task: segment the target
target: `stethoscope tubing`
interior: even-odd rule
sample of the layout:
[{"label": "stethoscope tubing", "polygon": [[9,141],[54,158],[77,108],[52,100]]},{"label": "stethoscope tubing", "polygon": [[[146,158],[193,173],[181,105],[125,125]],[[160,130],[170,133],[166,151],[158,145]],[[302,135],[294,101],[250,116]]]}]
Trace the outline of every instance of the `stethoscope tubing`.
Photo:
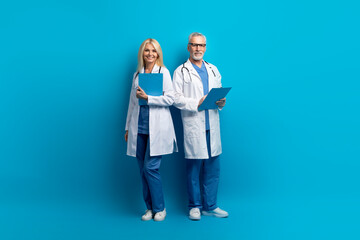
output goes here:
[{"label": "stethoscope tubing", "polygon": [[[192,78],[189,70],[186,66],[185,68],[185,63],[183,63],[183,65],[181,69],[181,72],[184,78],[184,70],[182,69],[186,69],[187,73],[188,72],[190,79],[191,83],[192,82]],[[211,70],[214,76],[215,78],[216,76],[216,75],[214,71],[210,65],[210,64],[205,61],[204,61],[209,67]]]}]

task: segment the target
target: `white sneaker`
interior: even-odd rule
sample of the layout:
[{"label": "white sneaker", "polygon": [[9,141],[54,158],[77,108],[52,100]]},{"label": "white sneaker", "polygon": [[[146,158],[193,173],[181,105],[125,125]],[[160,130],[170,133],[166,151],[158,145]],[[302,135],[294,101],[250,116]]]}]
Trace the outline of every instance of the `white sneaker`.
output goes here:
[{"label": "white sneaker", "polygon": [[142,216],[141,220],[146,221],[148,221],[152,219],[153,215],[152,210],[146,210],[145,214]]},{"label": "white sneaker", "polygon": [[199,220],[201,219],[201,215],[200,210],[199,208],[192,208],[189,213],[189,219],[194,220]]},{"label": "white sneaker", "polygon": [[215,209],[210,211],[202,211],[202,214],[206,216],[214,216],[220,218],[224,218],[228,217],[229,213],[223,210],[218,207],[218,208]]},{"label": "white sneaker", "polygon": [[165,210],[156,213],[154,217],[154,221],[163,221],[165,219],[166,215],[166,209],[163,209]]}]

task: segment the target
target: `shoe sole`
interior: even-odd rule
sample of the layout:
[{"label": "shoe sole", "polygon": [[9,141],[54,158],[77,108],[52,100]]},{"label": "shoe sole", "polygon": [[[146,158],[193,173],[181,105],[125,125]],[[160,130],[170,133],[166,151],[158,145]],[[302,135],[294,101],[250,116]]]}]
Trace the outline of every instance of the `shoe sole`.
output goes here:
[{"label": "shoe sole", "polygon": [[159,222],[164,221],[166,217],[166,214],[164,217],[160,219],[156,218],[155,219],[155,215],[153,219],[155,220],[153,221]]},{"label": "shoe sole", "polygon": [[154,218],[154,221],[160,222],[165,220],[165,218],[164,218],[160,220]]},{"label": "shoe sole", "polygon": [[201,213],[205,216],[214,216],[218,218],[226,218],[229,216],[227,215],[218,214],[214,213],[209,213],[204,211]]},{"label": "shoe sole", "polygon": [[189,216],[189,219],[194,221],[198,221],[202,218],[200,217],[195,217]]}]

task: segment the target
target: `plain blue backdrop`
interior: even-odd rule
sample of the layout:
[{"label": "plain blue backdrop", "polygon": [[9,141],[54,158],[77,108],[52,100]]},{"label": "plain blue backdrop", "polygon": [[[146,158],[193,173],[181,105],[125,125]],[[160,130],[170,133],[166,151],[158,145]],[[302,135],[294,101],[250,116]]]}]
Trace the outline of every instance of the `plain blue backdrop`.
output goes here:
[{"label": "plain blue backdrop", "polygon": [[[359,4],[355,1],[286,1],[282,0],[266,1],[168,1],[62,0],[34,1],[14,0],[0,5],[0,239],[7,239],[277,239],[359,239],[360,191],[359,186],[360,108],[360,63]],[[148,37],[156,38],[162,46],[165,64],[171,73],[188,58],[187,37],[193,31],[203,32],[208,38],[205,60],[216,65],[222,74],[223,86],[232,87],[221,115],[221,129],[223,148],[221,159],[221,181],[219,189],[219,205],[230,213],[228,220],[205,217],[198,223],[187,220],[187,200],[185,187],[182,128],[179,111],[172,108],[180,152],[163,158],[161,170],[168,216],[164,222],[141,222],[140,217],[145,208],[142,198],[140,177],[136,160],[125,155],[124,130],[132,75],[136,68],[138,47]]]}]

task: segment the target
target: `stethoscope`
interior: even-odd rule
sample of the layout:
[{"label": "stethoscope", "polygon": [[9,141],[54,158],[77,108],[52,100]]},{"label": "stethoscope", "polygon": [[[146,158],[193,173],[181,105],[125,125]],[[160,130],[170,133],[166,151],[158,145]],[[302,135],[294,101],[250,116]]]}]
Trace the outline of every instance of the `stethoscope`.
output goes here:
[{"label": "stethoscope", "polygon": [[[188,73],[190,78],[191,83],[192,81],[192,80],[190,72],[188,68],[186,66],[185,68],[185,63],[187,62],[183,63],[181,70],[181,72],[183,76],[184,79],[184,70],[183,72],[184,68]],[[210,64],[205,61],[204,61],[209,67],[211,70],[215,78],[216,78],[216,75],[214,71],[210,65]]]},{"label": "stethoscope", "polygon": [[[134,80],[139,74],[139,72],[137,71],[134,77]],[[160,65],[158,72],[159,73],[161,73],[161,67]],[[144,73],[145,71],[145,66],[144,68]],[[151,71],[150,75],[152,73]]]},{"label": "stethoscope", "polygon": [[[139,73],[139,71],[137,71],[133,79],[133,81],[138,77]],[[160,65],[158,72],[159,73],[161,73],[161,67]],[[139,84],[135,85],[136,90],[137,89],[139,85],[137,85]],[[145,72],[145,66],[144,68],[144,74]],[[153,72],[149,73],[149,74],[153,74],[151,73]]]}]

